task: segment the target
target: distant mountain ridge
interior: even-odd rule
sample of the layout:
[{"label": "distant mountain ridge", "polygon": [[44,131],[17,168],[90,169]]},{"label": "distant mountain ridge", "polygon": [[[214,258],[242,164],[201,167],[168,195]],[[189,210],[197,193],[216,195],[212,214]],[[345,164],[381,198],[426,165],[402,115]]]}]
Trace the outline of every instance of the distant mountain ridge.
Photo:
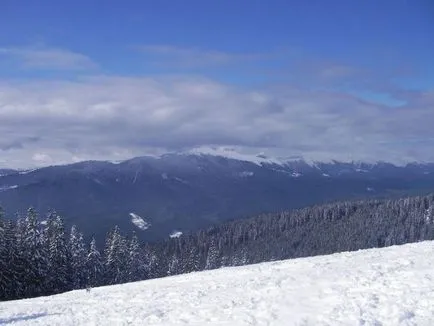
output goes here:
[{"label": "distant mountain ridge", "polygon": [[[399,166],[389,163],[335,162],[307,162],[301,159],[287,160],[272,159],[262,155],[245,155],[234,152],[195,152],[165,154],[159,157],[145,156],[114,163],[106,161],[88,161],[65,165],[46,167],[28,171],[0,170],[0,205],[10,214],[23,211],[31,205],[42,213],[55,208],[65,219],[68,224],[77,224],[86,236],[95,235],[100,238],[117,223],[126,232],[135,230],[143,240],[155,240],[168,237],[175,231],[185,232],[202,228],[231,219],[264,213],[303,207],[315,204],[339,200],[370,197],[396,196],[406,194],[423,194],[434,190],[434,164],[415,163]],[[130,213],[145,217],[151,227],[141,229],[131,222]]]}]

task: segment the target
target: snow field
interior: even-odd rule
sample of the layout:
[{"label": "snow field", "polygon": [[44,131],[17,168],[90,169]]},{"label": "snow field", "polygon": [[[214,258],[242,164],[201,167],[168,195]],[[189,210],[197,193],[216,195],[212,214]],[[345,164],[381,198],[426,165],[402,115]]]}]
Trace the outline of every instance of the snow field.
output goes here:
[{"label": "snow field", "polygon": [[75,291],[53,296],[0,303],[0,325],[181,325],[322,325],[434,325],[434,242],[427,241],[408,245],[267,263],[240,267],[227,268],[120,285]]}]

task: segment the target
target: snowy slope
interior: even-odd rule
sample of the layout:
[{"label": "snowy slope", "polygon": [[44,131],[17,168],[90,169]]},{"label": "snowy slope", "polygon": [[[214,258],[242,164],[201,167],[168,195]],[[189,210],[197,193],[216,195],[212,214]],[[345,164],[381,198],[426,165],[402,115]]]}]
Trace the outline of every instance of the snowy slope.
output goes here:
[{"label": "snowy slope", "polygon": [[276,158],[268,157],[262,154],[256,154],[258,155],[250,154],[244,154],[239,152],[234,149],[225,147],[207,147],[198,147],[185,152],[184,154],[197,155],[208,155],[212,156],[223,157],[229,159],[253,163],[259,165],[263,163],[283,165],[285,163],[283,160]]},{"label": "snowy slope", "polygon": [[216,270],[116,286],[96,288],[89,292],[82,290],[48,297],[0,303],[0,324],[13,325],[226,325],[423,325],[434,325],[434,242],[422,242],[416,244],[315,257]]},{"label": "snowy slope", "polygon": [[146,230],[151,226],[150,223],[146,222],[142,217],[132,212],[129,214],[131,218],[131,222],[138,228],[142,230]]}]

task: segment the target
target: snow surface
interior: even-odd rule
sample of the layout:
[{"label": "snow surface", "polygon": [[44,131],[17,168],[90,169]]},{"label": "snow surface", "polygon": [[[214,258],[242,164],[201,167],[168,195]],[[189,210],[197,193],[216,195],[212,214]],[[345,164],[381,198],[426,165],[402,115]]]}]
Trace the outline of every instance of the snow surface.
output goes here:
[{"label": "snow surface", "polygon": [[243,171],[239,173],[239,176],[242,177],[250,177],[254,176],[254,172],[250,171]]},{"label": "snow surface", "polygon": [[14,189],[18,188],[18,185],[14,185],[10,186],[0,186],[0,192]]},{"label": "snow surface", "polygon": [[0,303],[0,324],[13,325],[195,325],[286,325],[434,325],[434,242],[428,241],[414,244],[330,255],[214,270],[114,286],[75,291],[53,296]]},{"label": "snow surface", "polygon": [[146,221],[140,216],[132,212],[128,214],[131,216],[131,222],[137,227],[142,230],[146,230],[152,225]]},{"label": "snow surface", "polygon": [[258,165],[262,165],[263,163],[283,165],[285,162],[277,158],[266,157],[261,153],[256,155],[252,154],[248,154],[237,152],[235,149],[226,147],[208,147],[204,146],[189,150],[184,154],[202,155],[206,155],[222,157],[241,161],[250,162]]},{"label": "snow surface", "polygon": [[174,231],[168,236],[171,238],[179,238],[183,233],[184,232],[178,231]]},{"label": "snow surface", "polygon": [[30,169],[28,170],[24,170],[19,172],[20,175],[23,175],[32,173],[38,170],[39,169]]}]

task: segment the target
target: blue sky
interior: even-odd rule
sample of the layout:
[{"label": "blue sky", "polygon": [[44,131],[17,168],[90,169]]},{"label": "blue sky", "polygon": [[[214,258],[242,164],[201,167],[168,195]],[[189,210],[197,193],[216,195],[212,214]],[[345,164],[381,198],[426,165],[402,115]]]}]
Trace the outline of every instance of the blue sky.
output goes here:
[{"label": "blue sky", "polygon": [[[170,73],[171,69],[152,65],[153,55],[140,53],[137,49],[143,46],[156,45],[195,49],[203,51],[218,51],[231,54],[257,54],[282,53],[281,58],[267,58],[258,63],[255,67],[283,66],[292,64],[290,58],[297,59],[307,57],[370,69],[393,70],[399,68],[413,70],[416,75],[427,73],[421,79],[428,78],[433,72],[434,43],[431,38],[434,33],[434,4],[431,0],[335,1],[214,1],[76,1],[72,2],[58,1],[15,1],[7,0],[2,2],[0,41],[5,47],[42,46],[60,48],[86,55],[96,62],[104,72],[115,74],[129,74]],[[23,72],[9,71],[11,75],[25,77]],[[191,67],[184,72],[197,72]]]},{"label": "blue sky", "polygon": [[[89,158],[114,158],[154,151],[162,151],[209,145],[237,147],[252,151],[265,149],[280,155],[298,154],[323,159],[334,157],[348,160],[380,158],[386,160],[433,160],[424,152],[434,135],[424,127],[415,130],[413,125],[434,116],[429,114],[434,86],[434,2],[429,0],[303,1],[106,1],[3,0],[0,5],[0,86],[3,121],[14,122],[14,132],[0,122],[0,152],[3,159],[0,165],[46,164]],[[105,119],[114,126],[125,113],[162,117],[156,122],[149,119],[136,126],[129,121],[121,121],[124,127],[153,129],[140,140],[120,132],[106,144],[98,142],[105,129],[96,125]],[[21,131],[21,123],[39,112],[50,125],[71,124],[78,130],[87,130],[86,138],[99,143],[98,152],[72,131],[64,140],[53,141],[57,134],[41,128],[31,131]],[[222,121],[208,134],[201,127],[201,123],[215,121],[216,102],[238,112],[235,116],[223,110],[227,124]],[[330,133],[327,143],[309,144],[318,127]],[[400,132],[365,122],[370,119],[401,126]],[[184,119],[195,112],[200,109],[202,120],[190,127]],[[313,133],[292,132],[294,120],[304,121],[306,129]],[[174,124],[183,130],[175,134],[163,141],[161,135]],[[250,120],[245,111],[254,105],[258,106],[254,120]],[[287,114],[274,119],[268,108],[276,108]],[[147,98],[156,105],[140,109],[138,104]],[[367,127],[355,134],[351,133],[353,123]],[[336,123],[348,123],[348,129],[330,124],[334,117]],[[257,135],[259,120],[266,132]],[[239,134],[228,133],[228,127],[241,130]],[[422,146],[395,145],[409,141]],[[81,99],[79,90],[90,95]],[[342,137],[353,141],[342,145]],[[112,94],[117,88],[125,94]],[[76,117],[90,115],[82,121]],[[353,150],[356,142],[361,151]],[[397,143],[386,148],[384,143]],[[301,140],[288,142],[287,138]]]}]

